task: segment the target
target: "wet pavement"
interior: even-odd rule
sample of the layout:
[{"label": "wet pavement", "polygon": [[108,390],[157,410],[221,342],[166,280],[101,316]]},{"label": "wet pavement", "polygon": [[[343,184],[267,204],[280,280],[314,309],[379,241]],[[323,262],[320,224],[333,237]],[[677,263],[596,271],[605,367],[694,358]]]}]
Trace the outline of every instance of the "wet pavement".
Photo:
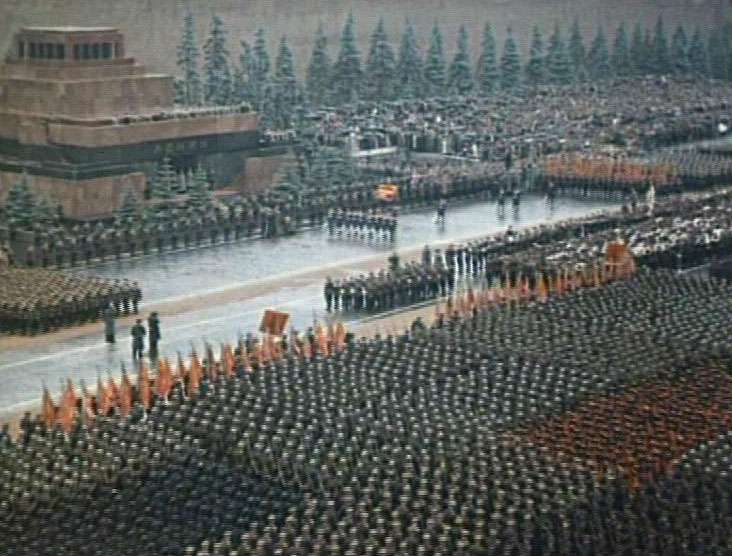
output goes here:
[{"label": "wet pavement", "polygon": [[[82,271],[101,276],[134,279],[140,283],[144,296],[140,316],[145,318],[152,309],[160,311],[162,334],[159,352],[173,358],[178,350],[187,356],[193,344],[199,349],[206,339],[217,348],[221,341],[233,342],[239,333],[256,330],[264,309],[279,309],[291,313],[291,324],[300,330],[310,325],[314,317],[325,318],[322,286],[325,275],[341,276],[383,266],[385,258],[394,250],[407,255],[418,252],[424,244],[434,245],[504,231],[509,224],[515,229],[582,215],[618,206],[614,203],[598,200],[558,199],[551,209],[542,198],[527,196],[516,213],[508,205],[502,218],[493,202],[478,202],[449,208],[444,228],[435,224],[433,210],[401,215],[396,243],[351,239],[333,239],[323,230],[311,230],[289,237],[266,240],[249,240],[203,248],[122,260],[88,267]],[[118,324],[116,345],[104,344],[101,322],[76,330],[58,332],[34,339],[31,345],[22,341],[0,343],[0,417],[26,409],[35,409],[44,381],[52,392],[60,391],[60,381],[69,378],[95,385],[97,373],[118,375],[121,365],[134,370],[130,347],[130,321]]]}]

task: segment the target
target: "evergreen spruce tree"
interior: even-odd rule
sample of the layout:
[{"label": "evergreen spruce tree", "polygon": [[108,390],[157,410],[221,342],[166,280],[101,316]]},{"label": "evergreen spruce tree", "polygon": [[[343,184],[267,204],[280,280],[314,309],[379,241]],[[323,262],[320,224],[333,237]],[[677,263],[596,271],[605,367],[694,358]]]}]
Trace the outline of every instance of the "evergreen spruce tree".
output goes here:
[{"label": "evergreen spruce tree", "polygon": [[423,65],[421,53],[413,28],[407,19],[400,44],[395,80],[397,91],[398,98],[420,98],[423,94]]},{"label": "evergreen spruce tree", "polygon": [[625,28],[625,24],[621,23],[617,28],[616,35],[613,47],[613,52],[611,62],[613,73],[622,76],[632,74],[632,65],[627,35]]},{"label": "evergreen spruce tree", "polygon": [[641,73],[644,75],[648,75],[654,73],[655,69],[654,68],[653,48],[650,31],[646,29],[643,35],[642,50],[644,54],[641,63]]},{"label": "evergreen spruce tree", "polygon": [[173,86],[174,100],[175,105],[186,105],[185,96],[185,87],[182,79],[178,78],[174,78]]},{"label": "evergreen spruce tree", "polygon": [[611,69],[610,58],[608,50],[607,43],[602,26],[599,26],[594,40],[591,45],[587,55],[587,65],[589,76],[593,79],[605,79],[611,76]]},{"label": "evergreen spruce tree", "polygon": [[518,90],[521,84],[521,64],[519,55],[515,41],[512,34],[512,30],[509,26],[507,37],[504,43],[504,47],[500,62],[500,83],[502,91],[513,92]]},{"label": "evergreen spruce tree", "polygon": [[645,50],[644,46],[643,33],[640,24],[636,23],[634,27],[631,41],[630,52],[632,72],[631,73],[636,75],[644,73],[644,69],[647,61],[645,58],[648,54]]},{"label": "evergreen spruce tree", "polygon": [[715,79],[729,81],[732,77],[732,35],[729,31],[730,23],[724,26],[720,26],[710,33],[708,45],[708,55],[710,76]]},{"label": "evergreen spruce tree", "polygon": [[326,157],[326,149],[321,147],[314,151],[310,168],[307,176],[306,181],[312,191],[321,191],[327,188],[331,185],[330,180],[331,178]]},{"label": "evergreen spruce tree", "polygon": [[342,149],[336,148],[330,149],[327,156],[329,169],[332,182],[339,184],[349,184],[354,182],[358,176],[358,170],[353,158]]},{"label": "evergreen spruce tree", "polygon": [[280,196],[285,197],[298,195],[301,191],[302,187],[296,167],[292,165],[286,165],[283,169],[273,190]]},{"label": "evergreen spruce tree", "polygon": [[242,48],[239,58],[239,66],[235,72],[234,83],[234,100],[237,102],[247,102],[251,107],[255,105],[254,77],[254,59],[251,45],[243,39],[240,43]]},{"label": "evergreen spruce tree", "polygon": [[18,180],[10,188],[5,203],[5,211],[8,221],[17,228],[25,229],[31,227],[34,221],[36,214],[36,202],[35,197],[28,184],[27,174],[24,171]]},{"label": "evergreen spruce tree", "polygon": [[456,45],[456,51],[449,69],[449,87],[452,92],[461,95],[465,95],[471,92],[474,88],[474,84],[470,60],[467,29],[462,24],[459,29]]},{"label": "evergreen spruce tree", "polygon": [[655,27],[652,42],[652,73],[659,74],[666,74],[670,72],[670,67],[668,47],[668,43],[662,16],[659,15]]},{"label": "evergreen spruce tree", "polygon": [[154,199],[171,200],[174,196],[178,187],[178,178],[171,162],[169,154],[166,153],[162,160],[158,163],[155,176],[150,185],[150,198]]},{"label": "evergreen spruce tree", "polygon": [[327,50],[327,38],[321,24],[317,30],[310,62],[307,69],[306,76],[306,86],[310,103],[317,108],[327,103],[330,89],[331,65]]},{"label": "evergreen spruce tree", "polygon": [[381,17],[371,37],[370,47],[366,65],[366,71],[365,98],[377,101],[388,100],[394,98],[396,59],[392,48],[389,43],[383,19]]},{"label": "evergreen spruce tree", "polygon": [[568,46],[569,59],[571,63],[571,73],[574,77],[576,81],[583,81],[587,78],[586,57],[586,50],[578,19],[575,18],[570,35]]},{"label": "evergreen spruce tree", "polygon": [[429,46],[424,63],[425,96],[429,98],[443,96],[446,91],[446,68],[443,49],[443,44],[442,33],[436,21],[432,30]]},{"label": "evergreen spruce tree", "polygon": [[478,60],[476,72],[476,84],[480,93],[485,94],[489,94],[493,92],[498,88],[499,80],[499,75],[496,60],[496,53],[495,42],[492,31],[491,25],[488,21],[484,27],[481,45],[481,52]]},{"label": "evergreen spruce tree", "polygon": [[689,46],[687,37],[683,26],[679,24],[674,33],[672,40],[671,52],[672,70],[674,74],[684,74],[688,73],[690,68],[689,63]]},{"label": "evergreen spruce tree", "polygon": [[333,71],[332,86],[334,97],[337,103],[352,103],[358,101],[361,95],[362,73],[360,54],[356,45],[353,14],[349,13],[347,20],[342,33],[338,58],[334,65]]},{"label": "evergreen spruce tree", "polygon": [[252,83],[251,87],[254,106],[254,109],[261,111],[265,98],[266,89],[270,83],[270,61],[265,33],[264,29],[260,27],[256,32],[252,55]]},{"label": "evergreen spruce tree", "polygon": [[275,72],[273,82],[273,103],[275,110],[275,124],[278,129],[290,129],[294,124],[296,108],[300,100],[300,91],[295,74],[293,57],[285,36],[283,36],[280,41],[278,52],[275,62]]},{"label": "evergreen spruce tree", "polygon": [[210,190],[210,185],[207,173],[203,167],[199,165],[195,171],[189,187],[187,205],[199,209],[205,208],[211,205],[212,201],[212,196]]},{"label": "evergreen spruce tree", "polygon": [[535,88],[545,82],[545,61],[543,40],[538,25],[533,28],[533,35],[528,60],[525,67],[525,81],[526,85]]},{"label": "evergreen spruce tree", "polygon": [[[555,23],[554,30],[550,38],[549,43],[546,61],[546,72],[548,82],[554,85],[567,85],[571,83],[573,78],[574,69],[578,67],[584,67],[584,47],[582,43],[581,36],[577,35],[580,41],[574,47],[581,46],[581,58],[577,58],[577,63],[568,53],[559,26]],[[577,34],[579,29],[577,25]]]},{"label": "evergreen spruce tree", "polygon": [[180,82],[180,103],[186,106],[192,106],[199,105],[201,101],[201,82],[198,70],[198,62],[200,54],[195,37],[195,28],[192,10],[188,9],[185,15],[181,41],[177,50],[177,64],[182,76]]},{"label": "evergreen spruce tree", "polygon": [[709,63],[707,53],[703,41],[700,29],[697,25],[690,41],[688,52],[689,64],[691,73],[698,76],[705,76],[709,75]]},{"label": "evergreen spruce tree", "polygon": [[213,14],[211,23],[210,34],[204,46],[204,72],[206,79],[205,83],[204,96],[206,102],[215,105],[223,105],[231,103],[233,90],[233,80],[229,60],[229,55],[226,45],[226,32],[220,16]]},{"label": "evergreen spruce tree", "polygon": [[56,225],[58,222],[58,205],[53,201],[47,197],[43,196],[38,201],[35,207],[34,223],[42,226],[45,228]]},{"label": "evergreen spruce tree", "polygon": [[133,220],[138,216],[140,207],[137,196],[132,188],[129,188],[125,190],[120,208],[116,212],[117,221],[127,222]]},{"label": "evergreen spruce tree", "polygon": [[274,130],[280,128],[279,121],[279,99],[277,98],[278,90],[274,77],[269,77],[262,87],[262,99],[259,106],[259,124],[262,129],[269,130]]}]

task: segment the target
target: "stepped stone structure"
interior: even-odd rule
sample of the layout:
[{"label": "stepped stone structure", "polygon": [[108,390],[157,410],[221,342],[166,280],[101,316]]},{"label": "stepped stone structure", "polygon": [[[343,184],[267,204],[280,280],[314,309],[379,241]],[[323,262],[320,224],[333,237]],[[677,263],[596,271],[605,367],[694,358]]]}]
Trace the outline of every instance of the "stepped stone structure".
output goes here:
[{"label": "stepped stone structure", "polygon": [[150,72],[125,53],[124,37],[118,29],[110,27],[25,27],[15,34],[11,50],[0,70],[0,201],[24,170],[34,191],[60,203],[66,216],[74,218],[92,218],[108,214],[118,207],[125,191],[133,187],[141,197],[147,177],[154,173],[155,163],[167,154],[180,172],[201,164],[212,174],[216,186],[232,186],[241,190],[261,187],[262,183],[248,183],[246,172],[247,158],[252,158],[259,178],[263,159],[276,166],[277,152],[261,148],[256,114],[244,106],[190,109],[182,110],[173,107],[173,76]]}]

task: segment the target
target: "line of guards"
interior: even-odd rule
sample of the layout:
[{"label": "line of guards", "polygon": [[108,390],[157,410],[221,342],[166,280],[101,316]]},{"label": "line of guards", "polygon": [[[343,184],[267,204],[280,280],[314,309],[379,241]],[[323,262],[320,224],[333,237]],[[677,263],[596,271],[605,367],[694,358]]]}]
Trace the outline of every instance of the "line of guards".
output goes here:
[{"label": "line of guards", "polygon": [[[604,255],[603,244],[616,238],[617,230],[625,234],[633,234],[632,242],[637,251],[637,263],[654,268],[687,268],[700,265],[727,254],[732,244],[728,221],[729,205],[732,193],[728,190],[686,201],[681,207],[675,198],[661,203],[652,217],[646,212],[614,212],[595,217],[566,221],[550,227],[538,226],[517,233],[509,228],[503,237],[493,236],[457,246],[449,245],[445,250],[424,248],[421,260],[401,265],[396,252],[389,259],[389,268],[338,281],[327,278],[323,291],[327,311],[355,311],[382,312],[446,295],[454,291],[457,277],[491,281],[508,276],[513,283],[521,277],[526,278],[533,289],[538,271],[548,276],[555,275],[563,265],[562,260],[569,258],[571,263],[592,264]],[[672,216],[680,222],[682,217],[689,220],[690,229],[673,222]],[[666,238],[658,245],[658,237]],[[706,218],[694,217],[704,213]]]},{"label": "line of guards", "polygon": [[392,242],[394,241],[398,225],[397,212],[394,208],[389,214],[378,213],[374,208],[368,212],[347,211],[340,209],[331,209],[326,220],[329,235],[344,236],[342,235],[387,239]]},{"label": "line of guards", "polygon": [[[276,198],[268,196],[241,198],[198,212],[173,209],[153,215],[138,215],[112,225],[102,223],[81,225],[53,230],[4,230],[0,225],[0,245],[9,242],[14,251],[9,254],[14,262],[30,267],[73,267],[99,260],[120,258],[124,255],[132,256],[254,237],[273,237],[293,233],[304,227],[324,225],[330,211],[339,208],[352,212],[365,212],[384,208],[385,202],[375,198],[373,183],[358,183],[338,187],[317,197],[298,199],[291,197]],[[436,168],[419,178],[404,177],[393,180],[399,184],[399,206],[413,206],[436,204],[439,199],[490,193],[497,194],[502,182],[495,167],[482,165],[475,168]],[[388,219],[380,224],[389,235],[396,224]]]}]

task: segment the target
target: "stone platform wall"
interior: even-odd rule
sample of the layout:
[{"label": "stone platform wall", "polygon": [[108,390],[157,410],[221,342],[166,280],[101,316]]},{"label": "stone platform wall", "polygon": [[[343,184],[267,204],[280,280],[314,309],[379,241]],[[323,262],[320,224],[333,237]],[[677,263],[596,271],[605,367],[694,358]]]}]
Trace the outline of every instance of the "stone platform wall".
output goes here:
[{"label": "stone platform wall", "polygon": [[[27,177],[30,189],[40,195],[45,196],[61,204],[65,216],[76,218],[87,218],[109,213],[120,206],[125,192],[130,188],[134,189],[139,199],[143,197],[145,185],[145,175],[142,171],[115,176],[85,180],[72,181],[46,176],[37,176],[30,173]],[[20,179],[20,174],[0,171],[0,204],[4,201],[11,186]]]}]

